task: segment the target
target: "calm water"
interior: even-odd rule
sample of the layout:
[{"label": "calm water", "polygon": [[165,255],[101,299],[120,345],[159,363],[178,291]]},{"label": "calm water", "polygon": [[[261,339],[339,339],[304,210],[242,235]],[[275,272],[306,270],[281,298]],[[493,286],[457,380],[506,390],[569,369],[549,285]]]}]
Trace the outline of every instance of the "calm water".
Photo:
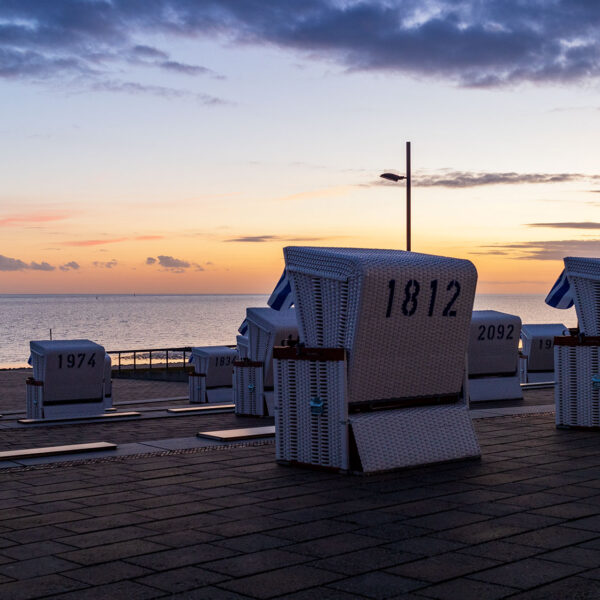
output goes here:
[{"label": "calm water", "polygon": [[[267,295],[99,295],[0,295],[0,367],[25,366],[29,353],[29,340],[49,339],[49,330],[52,329],[53,339],[90,339],[102,345],[108,350],[122,350],[189,346],[233,344],[240,324],[244,320],[246,306],[266,306]],[[519,315],[524,323],[551,323],[560,322],[570,327],[576,326],[575,309],[563,310],[554,309],[544,304],[544,295],[478,295],[475,301],[475,309],[492,309]]]}]

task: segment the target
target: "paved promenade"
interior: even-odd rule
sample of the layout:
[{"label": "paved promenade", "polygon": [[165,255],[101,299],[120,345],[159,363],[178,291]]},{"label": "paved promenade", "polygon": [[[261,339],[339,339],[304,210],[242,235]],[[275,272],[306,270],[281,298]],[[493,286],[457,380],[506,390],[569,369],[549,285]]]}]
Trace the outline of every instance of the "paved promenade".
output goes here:
[{"label": "paved promenade", "polygon": [[[279,466],[274,462],[274,446],[270,442],[168,451],[160,453],[74,461],[0,470],[0,598],[112,599],[179,598],[319,598],[492,599],[567,599],[600,598],[600,439],[595,431],[556,430],[550,413],[474,419],[483,454],[482,460],[451,463],[372,476],[348,476]],[[109,426],[163,423],[167,429],[192,419],[196,431],[208,416],[146,419]],[[91,435],[97,425],[36,427],[39,433],[76,427],[91,434],[85,441],[114,441],[110,428],[101,439]],[[233,415],[212,415],[217,418],[241,426]],[[0,429],[0,440],[13,429]]]}]

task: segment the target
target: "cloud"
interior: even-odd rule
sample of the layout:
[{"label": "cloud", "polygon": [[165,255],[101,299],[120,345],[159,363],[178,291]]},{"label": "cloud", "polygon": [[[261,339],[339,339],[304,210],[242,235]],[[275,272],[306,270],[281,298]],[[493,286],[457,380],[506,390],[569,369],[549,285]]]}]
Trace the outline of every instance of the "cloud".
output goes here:
[{"label": "cloud", "polygon": [[0,255],[0,271],[17,271],[29,268],[27,264],[21,260]]},{"label": "cloud", "polygon": [[267,235],[249,235],[247,236],[241,236],[227,239],[222,241],[228,242],[247,243],[283,242],[312,242],[321,241],[325,239],[333,239],[330,237],[297,237],[289,236]]},{"label": "cloud", "polygon": [[127,240],[130,238],[112,238],[114,239],[98,240],[88,240],[70,241],[66,241],[62,242],[63,246],[85,247],[90,246],[103,245],[122,242]]},{"label": "cloud", "polygon": [[516,259],[539,260],[561,260],[566,256],[581,256],[594,257],[598,256],[598,250],[600,247],[600,238],[595,239],[577,240],[561,240],[522,242],[510,244],[501,244],[485,246],[478,252],[472,252],[472,254],[498,254],[498,252],[502,252]]},{"label": "cloud", "polygon": [[[486,172],[445,171],[435,174],[413,176],[411,182],[413,186],[428,187],[464,188],[492,185],[542,184],[563,183],[595,180],[600,178],[596,175],[589,175],[578,173],[547,174],[541,173],[526,173],[506,172],[502,173]],[[358,184],[360,187],[398,185],[380,178],[366,184]]]},{"label": "cloud", "polygon": [[67,219],[67,215],[63,213],[58,213],[56,214],[19,214],[2,217],[0,217],[0,227],[23,226],[32,223],[43,223]]},{"label": "cloud", "polygon": [[205,270],[203,266],[197,263],[172,257],[167,255],[160,255],[156,258],[152,257],[147,257],[145,262],[147,266],[156,264],[161,267],[163,271],[167,271],[173,273],[180,274],[193,267],[195,271],[200,272]]},{"label": "cloud", "polygon": [[92,263],[94,267],[101,268],[105,268],[110,269],[116,266],[117,266],[118,263],[116,259],[111,259],[110,261],[104,262],[99,261],[95,261]]},{"label": "cloud", "polygon": [[587,1],[524,2],[520,0],[395,0],[307,0],[287,4],[283,11],[280,0],[249,2],[234,0],[158,0],[147,2],[53,0],[49,2],[20,2],[14,0],[0,4],[0,77],[50,77],[104,73],[113,64],[131,57],[150,62],[175,62],[164,49],[142,45],[140,39],[164,39],[177,36],[218,39],[230,44],[278,47],[298,52],[315,60],[333,60],[350,71],[376,71],[445,79],[465,87],[493,87],[523,83],[569,83],[597,78],[600,70],[600,3]]},{"label": "cloud", "polygon": [[207,94],[197,93],[165,86],[143,84],[136,82],[107,79],[92,83],[89,88],[95,91],[132,94],[135,95],[140,94],[157,96],[168,99],[174,99],[185,98],[194,100],[206,106],[232,104],[220,98]]},{"label": "cloud", "polygon": [[5,255],[0,255],[0,271],[20,271],[24,270],[47,271],[53,271],[57,268],[44,261],[40,263],[34,261],[27,263],[19,259],[3,256]]},{"label": "cloud", "polygon": [[71,261],[59,267],[60,271],[78,270],[80,269],[80,265],[76,262],[75,261]]},{"label": "cloud", "polygon": [[553,223],[532,223],[526,225],[529,227],[561,228],[576,229],[600,229],[600,222],[557,222]]},{"label": "cloud", "polygon": [[99,239],[85,240],[65,241],[61,243],[66,246],[82,247],[104,245],[123,242],[126,241],[143,241],[163,239],[164,236],[156,235],[139,235],[141,236],[114,238],[101,240]]},{"label": "cloud", "polygon": [[56,269],[57,268],[44,261],[40,263],[39,263],[32,261],[30,264],[30,268],[33,270],[48,271],[52,271]]},{"label": "cloud", "polygon": [[192,265],[187,261],[175,258],[171,256],[163,255],[158,255],[158,261],[161,266],[168,268],[188,268]]}]

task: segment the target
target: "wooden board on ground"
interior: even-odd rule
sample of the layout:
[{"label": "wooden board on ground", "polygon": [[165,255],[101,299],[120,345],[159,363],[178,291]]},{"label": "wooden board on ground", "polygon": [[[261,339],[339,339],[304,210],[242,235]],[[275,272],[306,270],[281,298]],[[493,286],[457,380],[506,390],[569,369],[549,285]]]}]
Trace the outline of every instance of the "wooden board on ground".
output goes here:
[{"label": "wooden board on ground", "polygon": [[107,450],[116,450],[117,446],[116,444],[105,442],[90,443],[57,446],[4,451],[0,452],[0,460],[12,460],[28,458],[36,458],[50,456],[79,453],[84,452],[91,452]]},{"label": "wooden board on ground", "polygon": [[222,404],[216,405],[204,404],[206,405],[193,407],[173,408],[167,409],[167,412],[170,413],[180,414],[182,413],[186,414],[201,413],[208,413],[233,412],[235,408],[235,404]]},{"label": "wooden board on ground", "polygon": [[203,438],[221,441],[232,441],[247,440],[259,438],[274,437],[275,435],[275,426],[264,426],[266,427],[246,428],[240,429],[222,430],[198,432],[197,436]]},{"label": "wooden board on ground", "polygon": [[85,421],[108,421],[117,420],[121,418],[126,418],[141,417],[141,413],[137,412],[114,412],[91,416],[80,416],[67,418],[53,419],[19,419],[18,422],[22,424],[53,424],[67,422],[87,420]]}]

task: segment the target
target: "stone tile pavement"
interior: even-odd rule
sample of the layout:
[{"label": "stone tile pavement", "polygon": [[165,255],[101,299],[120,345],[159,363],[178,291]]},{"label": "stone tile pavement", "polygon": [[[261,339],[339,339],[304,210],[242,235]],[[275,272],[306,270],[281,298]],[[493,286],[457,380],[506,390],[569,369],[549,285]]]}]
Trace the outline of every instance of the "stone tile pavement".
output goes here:
[{"label": "stone tile pavement", "polygon": [[474,421],[483,452],[482,460],[450,463],[371,476],[352,476],[280,466],[275,462],[273,444],[265,443],[176,451],[161,454],[98,459],[0,471],[0,599],[39,598],[63,599],[234,598],[380,598],[480,600],[501,598],[538,599],[600,598],[600,448],[598,432],[555,429],[551,414],[478,419]]}]

